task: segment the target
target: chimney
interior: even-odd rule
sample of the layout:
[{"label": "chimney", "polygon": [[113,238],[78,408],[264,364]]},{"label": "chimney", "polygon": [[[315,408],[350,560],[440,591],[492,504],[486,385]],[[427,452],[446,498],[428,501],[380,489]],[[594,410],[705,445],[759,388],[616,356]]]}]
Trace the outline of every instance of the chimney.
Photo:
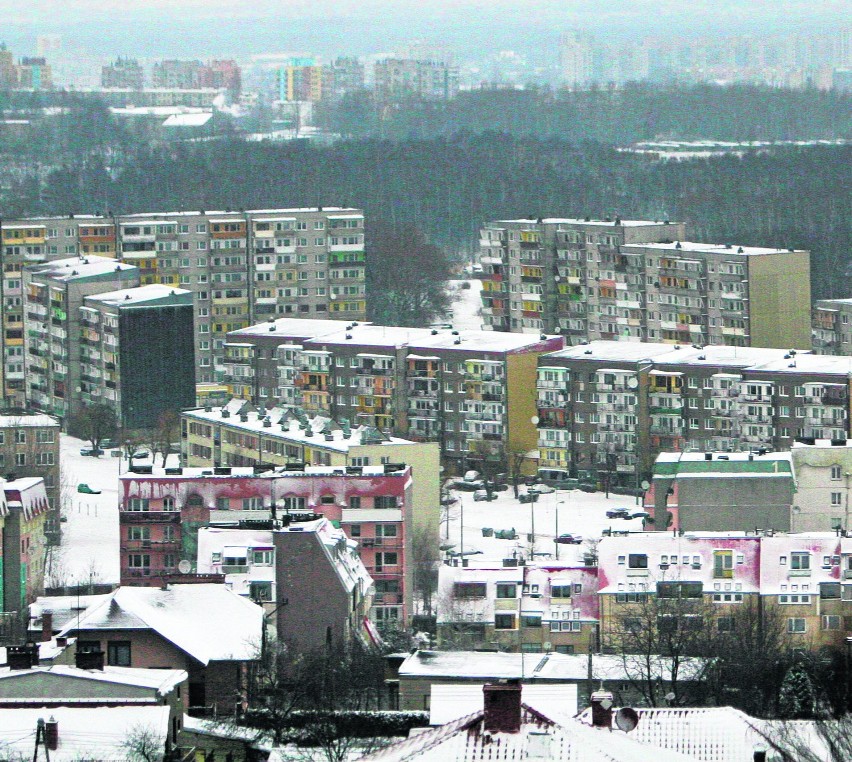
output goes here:
[{"label": "chimney", "polygon": [[10,670],[25,670],[39,665],[39,646],[35,643],[30,642],[21,646],[7,646],[7,663]]},{"label": "chimney", "polygon": [[52,612],[45,612],[42,613],[41,621],[42,619],[41,642],[48,642],[52,640],[53,634],[53,627]]},{"label": "chimney", "polygon": [[519,680],[509,680],[494,684],[483,685],[485,724],[485,729],[494,732],[516,733],[520,731],[521,721],[521,685]]},{"label": "chimney", "polygon": [[592,714],[592,723],[593,727],[598,727],[612,729],[612,717],[613,695],[612,693],[601,688],[591,694],[590,699]]},{"label": "chimney", "polygon": [[45,733],[45,743],[48,750],[54,751],[58,749],[59,735],[58,722],[52,714],[49,719],[44,723]]},{"label": "chimney", "polygon": [[104,652],[101,650],[94,650],[90,651],[77,651],[75,654],[75,666],[80,669],[97,670],[103,671],[104,667]]},{"label": "chimney", "polygon": [[68,640],[67,636],[57,636],[56,639],[56,645],[63,648],[67,646],[67,642]]}]

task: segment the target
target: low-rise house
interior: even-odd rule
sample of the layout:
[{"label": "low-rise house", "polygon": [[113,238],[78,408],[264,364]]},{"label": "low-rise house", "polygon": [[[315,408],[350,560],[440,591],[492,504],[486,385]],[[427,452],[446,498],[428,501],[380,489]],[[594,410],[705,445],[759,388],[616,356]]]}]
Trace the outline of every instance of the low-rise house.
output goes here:
[{"label": "low-rise house", "polygon": [[576,567],[540,563],[520,566],[490,568],[442,566],[439,571],[438,600],[438,640],[440,647],[521,651],[528,652],[587,653],[598,649],[598,570],[593,567]]},{"label": "low-rise house", "polygon": [[249,666],[259,658],[262,634],[263,608],[227,590],[222,584],[191,584],[160,587],[127,587],[118,589],[103,601],[95,603],[77,619],[67,625],[61,634],[77,636],[77,652],[99,652],[106,655],[106,665],[115,666],[185,670],[188,674],[188,707],[191,712],[231,713],[245,698]]},{"label": "low-rise house", "polygon": [[[162,706],[91,707],[87,708],[60,706],[47,709],[40,707],[5,709],[0,713],[0,737],[5,758],[31,757],[35,748],[39,755],[49,754],[50,762],[76,762],[83,759],[109,760],[113,762],[134,762],[145,754],[152,759],[164,758],[175,747],[171,738],[170,707]],[[35,746],[37,734],[41,740],[39,746]]]},{"label": "low-rise house", "polygon": [[380,637],[369,617],[375,591],[373,580],[357,552],[357,544],[325,518],[303,523],[294,523],[273,532],[277,594],[277,634],[279,642],[300,653],[328,647],[340,648],[356,640],[369,647],[380,643]]},{"label": "low-rise house", "polygon": [[691,531],[745,531],[763,528],[789,532],[791,525],[791,512],[795,491],[795,478],[790,452],[755,452],[663,452],[656,459],[651,486],[645,496],[645,506],[650,516],[646,523],[646,529],[663,531],[669,529]]},{"label": "low-rise house", "polygon": [[[646,678],[642,671],[620,656],[604,654],[576,655],[554,653],[535,655],[520,653],[502,653],[475,651],[430,651],[418,650],[405,659],[398,669],[399,689],[399,706],[401,710],[422,711],[431,709],[431,699],[435,685],[482,685],[497,680],[519,680],[522,684],[536,686],[559,685],[576,692],[580,706],[587,706],[592,692],[601,685],[614,696],[616,701],[625,705],[645,703],[640,685]],[[683,688],[695,691],[703,680],[708,663],[702,659],[685,659],[677,678]],[[666,681],[671,679],[671,662],[663,657],[656,657],[660,674]]]}]

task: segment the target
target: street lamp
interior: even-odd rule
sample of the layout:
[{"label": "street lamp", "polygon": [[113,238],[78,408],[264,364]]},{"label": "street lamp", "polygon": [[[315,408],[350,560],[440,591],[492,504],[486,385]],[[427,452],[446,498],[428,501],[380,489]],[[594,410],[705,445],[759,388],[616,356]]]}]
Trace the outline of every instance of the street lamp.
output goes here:
[{"label": "street lamp", "polygon": [[559,506],[565,504],[565,501],[561,500],[557,500],[555,508],[555,522],[554,539],[556,550],[555,549],[556,556],[556,560],[559,560],[559,556],[560,544],[558,541],[559,535]]}]

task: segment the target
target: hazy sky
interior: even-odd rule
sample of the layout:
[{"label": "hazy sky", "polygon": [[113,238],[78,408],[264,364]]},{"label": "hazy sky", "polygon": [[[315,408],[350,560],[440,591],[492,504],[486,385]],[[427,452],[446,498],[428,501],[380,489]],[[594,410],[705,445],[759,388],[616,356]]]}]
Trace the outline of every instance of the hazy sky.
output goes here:
[{"label": "hazy sky", "polygon": [[604,34],[678,33],[727,28],[733,32],[848,24],[850,0],[251,0],[33,0],[29,2],[0,0],[0,36],[25,55],[39,33],[61,34],[66,51],[77,48],[109,56],[122,53],[140,56],[242,54],[279,50],[354,53],[379,52],[416,38],[475,51],[495,44],[501,50],[517,39],[517,48],[556,38],[561,31],[578,27]]}]

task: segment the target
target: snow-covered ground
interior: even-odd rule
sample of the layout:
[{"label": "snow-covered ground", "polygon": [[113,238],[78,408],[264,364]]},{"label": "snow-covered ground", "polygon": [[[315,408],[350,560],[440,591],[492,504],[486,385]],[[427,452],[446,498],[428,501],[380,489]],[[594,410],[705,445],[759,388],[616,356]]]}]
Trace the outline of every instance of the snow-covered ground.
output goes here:
[{"label": "snow-covered ground", "polygon": [[[452,492],[460,501],[449,507],[449,528],[445,519],[441,527],[441,545],[451,544],[453,552],[481,551],[481,554],[469,556],[471,566],[496,563],[500,564],[503,558],[512,557],[514,551],[528,559],[532,550],[528,537],[535,525],[534,551],[537,559],[556,559],[557,547],[560,562],[581,563],[584,551],[589,548],[589,542],[600,538],[605,527],[617,531],[642,532],[642,519],[607,519],[606,510],[622,507],[635,512],[643,509],[634,496],[612,495],[607,499],[604,493],[587,493],[577,490],[563,490],[541,495],[536,503],[519,503],[511,488],[505,492],[496,493],[497,500],[475,502],[471,492]],[[517,540],[505,540],[482,536],[483,526],[498,530],[516,529],[518,536]],[[567,533],[581,535],[585,543],[578,545],[558,545],[553,541],[556,535]],[[464,530],[462,546],[462,513]]]},{"label": "snow-covered ground", "polygon": [[[62,545],[53,551],[48,572],[48,584],[65,585],[96,583],[118,583],[119,574],[118,476],[127,469],[127,460],[111,457],[109,449],[105,455],[97,457],[79,455],[81,448],[90,448],[90,443],[62,434],[60,449],[63,482],[69,485],[65,493],[67,498],[63,513],[67,519],[62,525]],[[97,495],[77,493],[77,486],[80,482],[102,492]],[[148,458],[137,463],[151,463]]]},{"label": "snow-covered ground", "polygon": [[[479,311],[481,304],[480,295],[482,283],[477,279],[463,280],[450,281],[450,286],[454,300],[452,307],[452,324],[455,329],[466,330],[480,330],[482,326],[482,320]],[[461,288],[462,283],[469,283],[471,288]]]}]

